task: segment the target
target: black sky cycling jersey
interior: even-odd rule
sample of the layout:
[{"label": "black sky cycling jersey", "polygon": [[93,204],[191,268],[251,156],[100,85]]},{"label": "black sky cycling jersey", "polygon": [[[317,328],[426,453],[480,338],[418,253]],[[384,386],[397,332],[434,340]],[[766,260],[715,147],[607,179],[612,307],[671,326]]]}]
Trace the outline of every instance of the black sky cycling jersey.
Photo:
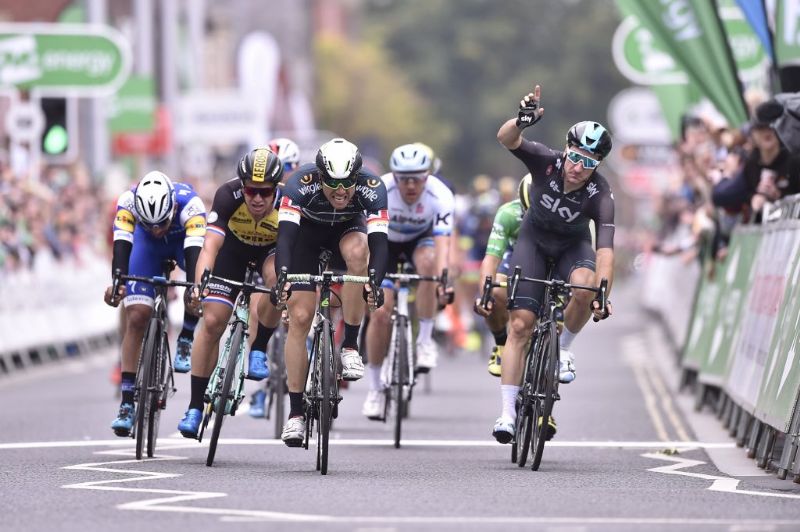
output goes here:
[{"label": "black sky cycling jersey", "polygon": [[387,211],[388,205],[386,189],[381,179],[373,174],[362,169],[357,173],[356,191],[352,199],[344,209],[335,210],[322,191],[318,168],[313,164],[308,164],[301,167],[288,179],[283,188],[280,206],[280,220],[299,223],[299,217],[292,216],[293,212],[314,222],[330,224],[350,220],[366,212],[368,225],[382,211]]},{"label": "black sky cycling jersey", "polygon": [[614,197],[609,185],[603,176],[596,172],[583,187],[568,194],[564,194],[563,161],[563,153],[549,148],[541,144],[523,139],[519,148],[509,151],[523,162],[533,177],[530,189],[531,211],[526,217],[536,227],[543,230],[548,235],[542,235],[541,230],[537,236],[552,237],[560,237],[564,239],[590,239],[589,221],[594,219],[596,226],[596,248],[613,248],[614,227]]}]

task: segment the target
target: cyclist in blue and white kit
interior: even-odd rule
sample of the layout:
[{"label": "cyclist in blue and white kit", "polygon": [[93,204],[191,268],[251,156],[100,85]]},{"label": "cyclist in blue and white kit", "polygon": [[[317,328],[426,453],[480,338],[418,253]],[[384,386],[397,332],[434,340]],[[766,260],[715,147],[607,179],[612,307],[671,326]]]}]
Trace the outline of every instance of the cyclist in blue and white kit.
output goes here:
[{"label": "cyclist in blue and white kit", "polygon": [[[406,260],[413,263],[417,273],[421,275],[435,275],[448,267],[450,239],[453,228],[454,196],[448,187],[436,177],[430,174],[431,164],[430,152],[418,144],[407,144],[394,149],[390,161],[391,172],[381,177],[387,191],[389,211],[389,254],[386,271],[395,271],[399,260]],[[387,352],[391,334],[391,316],[393,305],[393,291],[384,289],[386,304],[372,313],[366,335],[368,362],[367,372],[370,389],[361,412],[370,419],[383,419],[385,397],[380,375],[382,362]],[[432,334],[437,303],[444,304],[445,294],[431,282],[421,282],[416,293],[416,307],[419,320],[419,330],[416,343],[417,371],[426,372],[436,366],[437,350]]]},{"label": "cyclist in blue and white kit", "polygon": [[[206,211],[203,203],[190,185],[179,183],[173,184],[165,174],[155,171],[147,173],[136,186],[119,197],[113,231],[114,235],[112,272],[119,269],[122,274],[150,277],[162,275],[162,261],[173,258],[186,273],[187,281],[194,282],[196,264],[203,245],[206,228]],[[152,313],[155,292],[152,284],[129,281],[125,287],[120,287],[117,294],[112,294],[112,286],[107,288],[104,299],[108,305],[117,306],[123,296],[126,309],[126,329],[122,340],[121,385],[122,400],[118,416],[112,423],[112,430],[119,436],[124,437],[130,434],[134,418],[133,400],[137,367],[145,330]],[[174,366],[175,371],[184,373],[190,371],[190,359],[194,330],[199,318],[186,307],[183,326],[178,338]]]}]

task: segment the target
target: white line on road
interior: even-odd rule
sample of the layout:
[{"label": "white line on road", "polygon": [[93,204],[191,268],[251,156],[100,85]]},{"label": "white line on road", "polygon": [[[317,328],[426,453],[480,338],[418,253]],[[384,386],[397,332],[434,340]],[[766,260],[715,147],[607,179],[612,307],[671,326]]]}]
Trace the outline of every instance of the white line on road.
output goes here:
[{"label": "white line on road", "polygon": [[673,463],[665,466],[649,469],[649,471],[665,474],[684,476],[713,481],[712,485],[707,490],[755,496],[796,499],[800,499],[800,494],[794,494],[767,492],[736,489],[741,480],[730,477],[723,477],[705,474],[688,472],[682,470],[695,466],[705,464],[706,462],[688,459],[682,457],[653,453],[642,454],[643,457],[671,462]]},{"label": "white line on road", "polygon": [[[228,508],[208,508],[177,505],[173,503],[228,497],[224,492],[200,492],[163,489],[132,488],[110,484],[174,478],[182,475],[161,472],[121,469],[115,469],[109,466],[136,463],[143,465],[152,461],[182,460],[180,456],[161,456],[143,463],[136,460],[127,459],[108,462],[90,463],[68,466],[62,469],[98,472],[119,473],[127,478],[84,482],[61,486],[67,489],[83,489],[90,490],[155,494],[157,498],[118,504],[117,509],[215,515],[223,521],[250,522],[263,521],[386,524],[592,524],[645,525],[722,525],[735,526],[796,525],[796,520],[756,520],[705,518],[659,517],[649,518],[502,516],[412,516],[408,517],[392,516],[341,516],[301,514],[260,510],[251,510]],[[652,470],[671,474],[687,474],[674,470],[703,462],[685,460],[680,464]],[[695,477],[723,480],[731,480],[706,475],[688,474]],[[645,455],[645,456],[671,460],[676,459],[659,455]],[[126,455],[129,451],[107,451]],[[748,492],[736,492],[750,494],[761,494]]]},{"label": "white line on road", "polygon": [[[673,448],[686,450],[697,448],[735,448],[735,442],[666,441],[552,441],[547,443],[547,447],[580,448],[631,448],[654,449]],[[0,443],[0,450],[37,449],[80,447],[99,447],[110,446],[117,447],[133,445],[133,441],[129,439],[116,439],[114,440],[93,440],[25,442]],[[402,442],[403,447],[502,447],[496,441],[488,440],[406,440]],[[330,441],[330,445],[345,446],[386,447],[394,446],[393,440],[362,439],[338,439]],[[282,441],[273,439],[219,438],[220,445],[284,446]],[[207,442],[199,443],[193,440],[181,438],[159,438],[159,444],[176,445],[180,448],[187,448],[207,446]]]}]

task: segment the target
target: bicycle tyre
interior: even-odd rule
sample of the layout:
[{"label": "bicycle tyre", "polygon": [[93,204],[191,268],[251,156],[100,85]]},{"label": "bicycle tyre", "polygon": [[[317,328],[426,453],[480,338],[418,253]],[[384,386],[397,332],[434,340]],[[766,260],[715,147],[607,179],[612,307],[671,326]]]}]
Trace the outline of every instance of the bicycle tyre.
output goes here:
[{"label": "bicycle tyre", "polygon": [[270,391],[273,395],[270,406],[275,405],[275,410],[274,431],[275,439],[280,439],[282,431],[283,421],[285,417],[286,383],[284,350],[285,342],[285,335],[282,325],[276,333],[274,340],[273,359],[275,362],[275,374],[271,376],[273,385]]},{"label": "bicycle tyre", "polygon": [[150,319],[145,335],[142,350],[140,354],[139,371],[137,375],[138,400],[135,424],[136,441],[135,452],[136,460],[141,460],[145,449],[145,443],[147,439],[147,427],[148,411],[150,403],[150,390],[152,383],[152,362],[155,357],[156,341],[158,334],[158,321],[155,317]]},{"label": "bicycle tyre", "polygon": [[395,421],[394,428],[394,448],[400,448],[402,429],[402,421],[405,416],[405,401],[403,390],[408,371],[408,345],[406,333],[406,328],[408,325],[406,316],[398,316],[395,322],[395,329],[396,351],[394,359],[392,381],[393,379],[394,393],[395,397],[394,414]]},{"label": "bicycle tyre", "polygon": [[532,461],[531,468],[534,472],[539,469],[546,439],[545,433],[553,407],[558,384],[559,362],[558,336],[555,322],[550,322],[542,337],[542,341],[539,347],[541,370],[537,376],[537,394],[540,398],[535,402],[539,405],[540,412],[531,418],[534,423],[532,433]]},{"label": "bicycle tyre", "polygon": [[512,458],[520,468],[526,465],[529,451],[531,446],[533,423],[533,407],[531,398],[531,394],[534,384],[534,375],[536,375],[536,365],[535,350],[536,342],[532,342],[531,347],[529,348],[525,358],[525,369],[523,381],[520,391],[516,400],[517,406],[517,417],[515,427],[515,435],[514,440],[516,448],[512,445]]},{"label": "bicycle tyre", "polygon": [[152,375],[153,391],[150,395],[148,418],[147,449],[147,456],[153,458],[155,451],[159,428],[160,416],[162,408],[162,401],[165,401],[167,392],[167,368],[169,353],[166,334],[162,331],[159,331],[160,338],[156,361],[153,368],[155,373]]},{"label": "bicycle tyre", "polygon": [[335,399],[333,394],[334,364],[334,356],[330,323],[326,320],[324,321],[320,347],[322,368],[321,377],[320,417],[318,428],[319,439],[320,473],[326,476],[328,467],[329,436],[332,417],[332,403]]},{"label": "bicycle tyre", "polygon": [[230,349],[227,354],[225,370],[223,377],[223,385],[214,410],[214,423],[212,431],[206,463],[209,467],[213,465],[214,460],[219,437],[224,420],[226,407],[233,383],[234,379],[238,377],[236,373],[237,364],[243,340],[243,328],[241,323],[237,322],[234,326],[231,338]]}]

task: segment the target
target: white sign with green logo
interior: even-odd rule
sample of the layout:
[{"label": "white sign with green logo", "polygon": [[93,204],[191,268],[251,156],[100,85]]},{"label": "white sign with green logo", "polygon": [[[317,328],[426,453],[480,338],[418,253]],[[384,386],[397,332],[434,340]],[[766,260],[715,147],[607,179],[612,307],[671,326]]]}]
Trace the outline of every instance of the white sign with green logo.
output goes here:
[{"label": "white sign with green logo", "polygon": [[108,107],[109,129],[112,133],[133,132],[149,132],[153,130],[155,119],[156,104],[154,80],[150,77],[131,76],[113,97],[109,99]]},{"label": "white sign with green logo", "polygon": [[108,26],[88,24],[45,24],[5,23],[0,25],[0,88],[36,89],[43,93],[55,95],[88,96],[104,96],[116,92],[128,77],[131,66],[130,44],[120,32]]}]

